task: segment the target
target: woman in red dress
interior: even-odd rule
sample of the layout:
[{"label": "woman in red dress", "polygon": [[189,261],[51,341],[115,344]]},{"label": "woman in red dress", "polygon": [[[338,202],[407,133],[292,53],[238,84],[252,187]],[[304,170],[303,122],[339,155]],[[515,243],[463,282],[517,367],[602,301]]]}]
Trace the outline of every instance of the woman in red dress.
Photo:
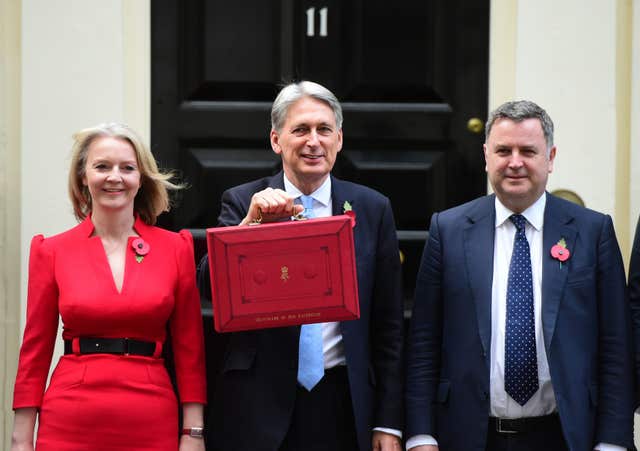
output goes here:
[{"label": "woman in red dress", "polygon": [[[38,451],[113,450],[202,451],[203,405],[206,401],[204,351],[199,295],[196,286],[192,239],[186,231],[174,233],[153,226],[158,215],[169,208],[168,189],[181,188],[169,182],[171,175],[160,173],[152,154],[132,130],[121,124],[105,124],[76,133],[69,179],[69,191],[79,225],[54,237],[34,236],[31,246],[26,324],[14,392],[15,419],[11,450],[32,450],[36,416],[39,422],[36,446]],[[161,356],[168,325],[174,354],[178,394],[183,413],[182,433],[179,438],[178,402]],[[45,390],[60,317],[62,318],[65,355],[61,357]]]}]

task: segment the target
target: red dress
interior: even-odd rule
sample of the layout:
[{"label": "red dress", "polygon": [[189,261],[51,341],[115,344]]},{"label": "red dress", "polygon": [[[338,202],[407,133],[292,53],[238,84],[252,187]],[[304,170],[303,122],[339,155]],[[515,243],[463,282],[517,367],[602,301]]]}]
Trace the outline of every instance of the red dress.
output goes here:
[{"label": "red dress", "polygon": [[37,444],[37,451],[58,450],[72,451],[79,450],[174,451],[178,449],[178,403],[162,358],[108,354],[66,355],[60,358],[45,393],[45,387],[57,333],[59,314],[63,322],[63,338],[86,337],[130,338],[157,343],[157,351],[165,340],[167,324],[170,328],[180,402],[206,403],[204,352],[199,296],[196,286],[192,239],[188,232],[175,233],[147,225],[137,218],[134,228],[151,247],[140,263],[130,243],[136,238],[130,237],[126,252],[125,273],[121,293],[117,291],[109,264],[100,237],[91,237],[94,227],[88,218],[71,230],[47,239],[39,235],[32,239],[29,272],[27,318],[15,386],[13,408],[36,407],[40,411]]}]

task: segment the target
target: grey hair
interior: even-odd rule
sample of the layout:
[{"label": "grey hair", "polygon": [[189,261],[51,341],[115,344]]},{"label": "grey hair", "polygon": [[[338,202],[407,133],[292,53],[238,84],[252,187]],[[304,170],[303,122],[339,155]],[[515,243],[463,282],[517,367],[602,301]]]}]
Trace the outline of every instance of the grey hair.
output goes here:
[{"label": "grey hair", "polygon": [[323,102],[327,104],[333,111],[338,129],[342,128],[343,117],[341,105],[333,93],[323,86],[317,83],[309,81],[300,81],[300,82],[288,84],[280,91],[273,103],[271,111],[271,125],[273,130],[280,132],[285,123],[289,108],[292,105],[303,97],[310,97]]},{"label": "grey hair", "polygon": [[496,120],[503,118],[511,120],[515,122],[520,122],[526,119],[539,119],[547,146],[547,151],[549,151],[553,145],[553,141],[554,127],[553,122],[545,110],[535,103],[527,100],[520,100],[518,101],[510,101],[502,104],[490,113],[485,126],[485,140],[488,140],[492,127]]}]

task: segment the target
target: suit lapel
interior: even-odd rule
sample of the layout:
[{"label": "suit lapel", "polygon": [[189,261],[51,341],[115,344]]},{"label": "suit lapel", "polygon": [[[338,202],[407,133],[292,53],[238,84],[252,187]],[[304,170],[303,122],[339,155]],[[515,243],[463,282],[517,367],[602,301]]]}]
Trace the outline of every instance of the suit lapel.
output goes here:
[{"label": "suit lapel", "polygon": [[550,250],[563,237],[570,252],[574,252],[577,233],[573,220],[573,216],[569,215],[554,196],[547,194],[546,206],[544,215],[542,261],[542,289],[541,287],[543,333],[547,355],[549,355],[557,317],[571,262],[571,258],[560,265],[559,261],[552,257]]},{"label": "suit lapel", "polygon": [[[351,203],[353,208],[357,211],[358,206],[354,205],[354,200],[352,196],[352,190],[350,189],[348,184],[341,180],[331,176],[331,191],[332,215],[335,216],[344,214],[344,205],[345,201]],[[353,229],[354,233],[354,244],[356,259],[357,261],[359,252],[364,247],[360,244],[366,239],[364,235],[365,233],[363,227],[356,227]]]},{"label": "suit lapel", "polygon": [[280,171],[268,180],[268,186],[275,189],[279,189],[283,190],[285,189],[284,184],[284,175],[283,171]]},{"label": "suit lapel", "polygon": [[346,199],[345,196],[347,195],[344,191],[341,181],[332,176],[331,177],[331,187],[332,211],[332,215],[339,215],[343,214],[343,205]]},{"label": "suit lapel", "polygon": [[[349,193],[342,181],[330,175],[331,179],[331,191],[332,215],[334,216],[343,214],[343,205],[346,200],[353,201],[348,199]],[[351,347],[348,343],[357,331],[358,329],[358,321],[340,321],[340,328],[345,344],[345,352],[348,352]],[[359,240],[361,239],[360,233],[358,233],[360,229],[356,227],[354,229],[354,247],[356,262],[358,261]]]},{"label": "suit lapel", "polygon": [[478,324],[478,328],[485,356],[488,364],[490,353],[491,327],[491,309],[495,223],[495,214],[494,195],[483,198],[467,216],[467,223],[464,229],[463,234],[466,269],[469,279],[470,287],[475,304]]}]

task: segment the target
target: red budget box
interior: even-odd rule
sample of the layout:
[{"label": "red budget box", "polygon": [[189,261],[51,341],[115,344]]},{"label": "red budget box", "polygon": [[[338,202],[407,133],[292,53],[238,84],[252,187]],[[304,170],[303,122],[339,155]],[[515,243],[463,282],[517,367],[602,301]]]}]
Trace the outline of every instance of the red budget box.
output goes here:
[{"label": "red budget box", "polygon": [[310,220],[274,223],[251,226],[208,228],[207,235],[215,330],[222,332],[268,328],[302,324],[356,319],[360,317],[353,236],[350,216],[342,215]]}]

